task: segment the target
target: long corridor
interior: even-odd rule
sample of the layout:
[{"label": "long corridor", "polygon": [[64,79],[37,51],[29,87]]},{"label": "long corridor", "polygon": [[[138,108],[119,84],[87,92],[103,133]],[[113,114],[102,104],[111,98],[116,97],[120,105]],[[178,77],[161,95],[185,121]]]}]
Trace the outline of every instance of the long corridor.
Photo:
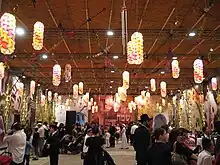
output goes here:
[{"label": "long corridor", "polygon": [[[113,158],[116,164],[119,165],[134,165],[135,163],[135,153],[132,147],[129,148],[131,149],[123,150],[119,149],[120,147],[121,146],[117,146],[116,148],[107,149],[110,154]],[[80,157],[80,154],[76,155],[73,155],[70,154],[66,155],[60,155],[59,164],[60,165],[82,165],[82,161]],[[31,161],[31,165],[49,165],[49,159],[47,158],[40,158],[39,160],[35,161]]]}]

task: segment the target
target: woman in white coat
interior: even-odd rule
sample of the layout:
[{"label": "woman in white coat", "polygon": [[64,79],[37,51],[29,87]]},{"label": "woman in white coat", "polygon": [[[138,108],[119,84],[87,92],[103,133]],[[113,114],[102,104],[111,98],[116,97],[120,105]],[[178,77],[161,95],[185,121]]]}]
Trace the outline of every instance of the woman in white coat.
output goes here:
[{"label": "woman in white coat", "polygon": [[121,137],[122,135],[122,145],[121,149],[128,149],[128,146],[126,134],[126,126],[124,123],[122,126]]}]

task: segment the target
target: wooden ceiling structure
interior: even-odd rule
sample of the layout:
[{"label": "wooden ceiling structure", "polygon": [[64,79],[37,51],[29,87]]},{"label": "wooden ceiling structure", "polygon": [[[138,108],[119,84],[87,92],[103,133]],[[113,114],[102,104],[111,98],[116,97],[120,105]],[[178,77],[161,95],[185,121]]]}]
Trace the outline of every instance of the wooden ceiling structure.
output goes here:
[{"label": "wooden ceiling structure", "polygon": [[[220,2],[217,0],[173,0],[168,1],[162,0],[126,0],[126,4],[128,13],[128,31],[129,39],[133,32],[138,31],[142,33],[144,38],[144,62],[140,65],[130,65],[127,63],[126,56],[122,55],[121,34],[121,13],[123,0],[25,0],[9,0],[3,1],[1,13],[7,12],[14,13],[17,19],[17,26],[24,28],[26,32],[24,36],[17,36],[16,41],[16,50],[14,54],[6,59],[12,72],[16,74],[24,74],[30,80],[36,80],[43,88],[58,92],[60,94],[72,93],[72,85],[81,81],[85,84],[85,91],[89,91],[94,94],[113,94],[117,92],[117,88],[122,85],[122,72],[126,70],[130,72],[130,87],[127,94],[134,95],[139,95],[140,91],[148,87],[150,82],[150,78],[155,78],[158,86],[162,80],[167,82],[168,91],[182,89],[192,86],[194,84],[193,75],[193,61],[200,56],[204,61],[204,66],[205,76],[207,80],[214,76],[220,75]],[[63,69],[66,64],[71,64],[72,68],[72,78],[71,82],[66,83],[62,75],[62,83],[58,87],[52,86],[52,69],[55,63],[60,64]],[[44,48],[40,51],[33,50],[32,45],[32,34],[33,26],[36,21],[41,21],[45,26]],[[177,80],[172,78],[171,67],[171,61],[174,56],[178,58],[180,65],[180,76]],[[115,34],[107,37],[106,32],[111,29]],[[193,31],[196,32],[196,36],[190,38],[188,34]],[[46,52],[49,58],[45,60],[40,57]],[[209,51],[212,47],[213,51]],[[114,58],[118,55],[118,59]]]}]

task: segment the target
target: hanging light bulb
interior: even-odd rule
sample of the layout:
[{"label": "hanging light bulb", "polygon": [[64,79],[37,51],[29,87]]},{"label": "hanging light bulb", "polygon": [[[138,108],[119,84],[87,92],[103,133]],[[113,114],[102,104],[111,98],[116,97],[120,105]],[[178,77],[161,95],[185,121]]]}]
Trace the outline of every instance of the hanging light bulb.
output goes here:
[{"label": "hanging light bulb", "polygon": [[79,93],[80,95],[83,94],[83,86],[84,86],[83,82],[79,82]]},{"label": "hanging light bulb", "polygon": [[179,77],[179,71],[180,73],[179,64],[178,60],[173,60],[171,64],[172,68],[172,75],[174,79],[175,77],[175,79]]},{"label": "hanging light bulb", "polygon": [[0,23],[0,45],[1,53],[5,55],[9,55],[13,53],[15,50],[15,42],[16,24],[16,20],[15,16],[9,13],[5,13],[1,16]]},{"label": "hanging light bulb", "polygon": [[129,72],[128,71],[124,71],[122,75],[123,79],[123,87],[126,89],[130,88],[129,87]]},{"label": "hanging light bulb", "polygon": [[2,62],[0,62],[0,79],[1,81],[4,77],[5,69],[4,63]]},{"label": "hanging light bulb", "polygon": [[35,91],[36,82],[33,80],[30,82],[30,96],[32,97],[34,95]]},{"label": "hanging light bulb", "polygon": [[156,91],[156,83],[155,79],[150,79],[151,91]]},{"label": "hanging light bulb", "polygon": [[53,85],[55,86],[59,86],[59,85],[61,81],[61,69],[60,65],[56,64],[55,64],[53,68]]},{"label": "hanging light bulb", "polygon": [[68,82],[71,80],[71,65],[70,64],[66,64],[65,66],[65,70],[64,74],[65,78],[65,81]]},{"label": "hanging light bulb", "polygon": [[79,88],[77,84],[74,84],[73,87],[73,97],[74,99],[78,99],[78,92]]},{"label": "hanging light bulb", "polygon": [[194,67],[193,65],[194,69],[194,79],[195,83],[202,83],[204,78],[203,71],[203,61],[200,59],[196,59],[194,62]]},{"label": "hanging light bulb", "polygon": [[41,50],[43,47],[44,31],[44,25],[43,23],[38,21],[38,23],[37,21],[34,25],[33,36],[33,41],[32,45],[35,50]]},{"label": "hanging light bulb", "polygon": [[214,76],[211,80],[212,91],[213,90],[217,90],[218,87],[217,82],[217,78],[215,77]]},{"label": "hanging light bulb", "polygon": [[166,97],[167,92],[166,89],[166,82],[162,81],[160,85],[161,91],[161,95],[162,97]]},{"label": "hanging light bulb", "polygon": [[52,100],[52,92],[50,91],[48,91],[48,101],[51,102]]}]

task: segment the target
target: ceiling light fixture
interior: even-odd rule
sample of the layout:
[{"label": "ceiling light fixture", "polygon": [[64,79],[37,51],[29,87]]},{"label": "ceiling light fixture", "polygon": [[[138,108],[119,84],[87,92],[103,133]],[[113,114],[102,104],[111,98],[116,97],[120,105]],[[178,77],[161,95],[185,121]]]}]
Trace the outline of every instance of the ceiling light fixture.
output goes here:
[{"label": "ceiling light fixture", "polygon": [[116,71],[112,70],[111,69],[111,73],[114,73]]},{"label": "ceiling light fixture", "polygon": [[113,59],[118,59],[119,57],[115,55],[114,57],[113,55]]},{"label": "ceiling light fixture", "polygon": [[194,32],[190,32],[189,35],[191,37],[193,37],[197,34]]},{"label": "ceiling light fixture", "polygon": [[145,86],[146,89],[148,89],[148,86]]},{"label": "ceiling light fixture", "polygon": [[23,75],[22,78],[26,79],[25,78],[27,77]]},{"label": "ceiling light fixture", "polygon": [[175,56],[171,58],[174,60],[177,60],[177,57]]},{"label": "ceiling light fixture", "polygon": [[112,83],[115,81],[110,81]]},{"label": "ceiling light fixture", "polygon": [[38,88],[40,85],[41,84],[38,84]]},{"label": "ceiling light fixture", "polygon": [[25,34],[25,30],[23,29],[24,28],[18,27],[16,29],[16,34],[19,36],[23,36]]},{"label": "ceiling light fixture", "polygon": [[213,52],[215,50],[212,48],[210,48],[210,52]]},{"label": "ceiling light fixture", "polygon": [[165,72],[163,71],[161,71],[161,74],[165,74]]},{"label": "ceiling light fixture", "polygon": [[47,59],[48,57],[48,55],[47,54],[43,54],[42,57],[43,59]]},{"label": "ceiling light fixture", "polygon": [[110,30],[108,30],[107,33],[108,36],[113,36],[114,34],[114,32]]},{"label": "ceiling light fixture", "polygon": [[112,88],[112,86],[109,87]]}]

